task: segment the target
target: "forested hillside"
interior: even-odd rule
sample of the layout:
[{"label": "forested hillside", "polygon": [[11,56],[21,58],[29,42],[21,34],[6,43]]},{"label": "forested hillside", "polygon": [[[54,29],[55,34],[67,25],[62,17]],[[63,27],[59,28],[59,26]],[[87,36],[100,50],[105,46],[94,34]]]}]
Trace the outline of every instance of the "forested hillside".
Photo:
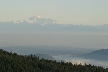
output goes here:
[{"label": "forested hillside", "polygon": [[42,59],[40,61],[38,56],[37,58],[36,56],[31,54],[30,56],[26,56],[25,54],[25,56],[21,55],[19,55],[16,53],[8,52],[1,49],[0,50],[0,72],[108,72],[108,69],[103,68],[103,67],[91,65],[92,64],[86,65],[88,64],[82,65],[80,63],[80,65],[69,63],[71,62],[67,63],[60,61],[62,62],[58,62],[49,60]]}]

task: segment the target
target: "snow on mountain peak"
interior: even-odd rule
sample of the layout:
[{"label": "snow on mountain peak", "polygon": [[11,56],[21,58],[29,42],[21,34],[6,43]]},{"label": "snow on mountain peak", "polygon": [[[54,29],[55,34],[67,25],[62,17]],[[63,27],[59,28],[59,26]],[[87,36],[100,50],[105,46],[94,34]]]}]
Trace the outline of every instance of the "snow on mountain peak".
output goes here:
[{"label": "snow on mountain peak", "polygon": [[28,19],[31,20],[35,20],[41,18],[40,16],[36,15]]},{"label": "snow on mountain peak", "polygon": [[44,18],[37,15],[34,16],[29,18],[29,19],[21,21],[21,20],[13,22],[16,24],[23,23],[23,22],[33,24],[40,24],[44,25],[49,24],[60,24],[58,21],[50,19],[51,18]]}]

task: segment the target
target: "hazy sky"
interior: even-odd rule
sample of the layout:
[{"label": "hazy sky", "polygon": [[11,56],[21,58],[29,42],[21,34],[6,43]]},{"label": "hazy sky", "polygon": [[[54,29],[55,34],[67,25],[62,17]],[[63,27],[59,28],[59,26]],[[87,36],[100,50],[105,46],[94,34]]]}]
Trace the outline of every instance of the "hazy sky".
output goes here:
[{"label": "hazy sky", "polygon": [[63,33],[63,34],[58,32],[58,34],[53,34],[52,32],[48,34],[34,33],[36,34],[29,33],[31,34],[27,33],[29,34],[15,33],[0,33],[0,47],[5,46],[39,46],[43,45],[52,46],[64,46],[68,47],[68,46],[72,47],[85,48],[98,48],[96,49],[108,48],[108,32],[107,34],[105,33],[82,33],[84,32],[78,33],[73,33],[75,32],[69,33],[65,33],[67,34]]},{"label": "hazy sky", "polygon": [[104,24],[108,24],[108,0],[0,0],[0,21],[5,21],[22,20],[27,19],[32,16],[37,15],[47,18],[49,18],[59,21],[60,23],[64,23],[79,24],[88,24],[95,25]]}]

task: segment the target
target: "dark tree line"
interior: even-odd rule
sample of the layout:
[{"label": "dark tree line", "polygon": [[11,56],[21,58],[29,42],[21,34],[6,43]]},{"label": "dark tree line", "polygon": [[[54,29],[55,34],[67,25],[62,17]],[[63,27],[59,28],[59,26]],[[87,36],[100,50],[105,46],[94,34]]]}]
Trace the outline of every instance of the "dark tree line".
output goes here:
[{"label": "dark tree line", "polygon": [[62,61],[60,62],[53,61],[51,60],[47,60],[43,59],[39,60],[39,57],[35,57],[37,56],[31,54],[30,56],[26,56],[25,54],[25,56],[21,55],[19,55],[16,53],[8,52],[1,49],[0,50],[0,72],[108,72],[108,69],[103,68],[103,67],[91,65],[92,64],[86,65],[88,64],[82,65],[72,64],[71,62],[67,63],[69,62],[66,63]]}]

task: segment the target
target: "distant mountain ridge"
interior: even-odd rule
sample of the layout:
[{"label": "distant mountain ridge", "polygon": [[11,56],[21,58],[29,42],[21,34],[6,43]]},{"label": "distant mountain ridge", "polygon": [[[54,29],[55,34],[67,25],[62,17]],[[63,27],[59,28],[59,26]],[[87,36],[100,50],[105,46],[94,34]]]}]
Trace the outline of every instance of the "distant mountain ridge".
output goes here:
[{"label": "distant mountain ridge", "polygon": [[0,22],[0,31],[3,32],[8,32],[6,31],[10,32],[14,32],[13,31],[17,32],[21,32],[22,31],[26,32],[31,31],[29,32],[38,31],[78,31],[93,32],[108,32],[108,24],[100,25],[96,26],[86,25],[80,25],[66,24],[62,24],[55,20],[48,18],[49,19],[41,17],[36,15],[36,16],[31,17],[26,20],[13,21],[7,22]]},{"label": "distant mountain ridge", "polygon": [[91,59],[102,60],[108,61],[108,49],[100,49],[102,50],[97,50],[89,53],[87,54],[81,55],[80,57]]}]

